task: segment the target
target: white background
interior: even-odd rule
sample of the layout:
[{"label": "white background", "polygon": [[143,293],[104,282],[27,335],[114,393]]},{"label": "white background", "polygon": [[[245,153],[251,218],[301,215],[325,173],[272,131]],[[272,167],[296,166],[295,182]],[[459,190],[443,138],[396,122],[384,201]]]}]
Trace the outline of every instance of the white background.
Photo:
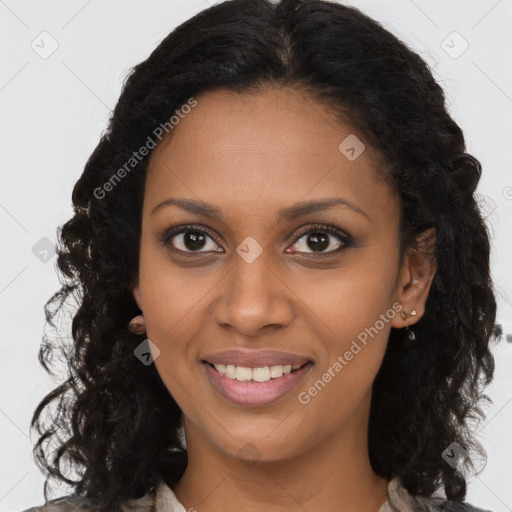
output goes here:
[{"label": "white background", "polygon": [[[29,423],[35,407],[54,384],[36,360],[44,325],[43,305],[59,287],[55,269],[56,257],[44,262],[32,252],[45,237],[55,244],[56,228],[71,217],[71,190],[102,133],[129,69],[144,59],[174,27],[209,5],[205,0],[87,0],[49,1],[0,0],[1,67],[0,76],[1,134],[0,243],[0,324],[2,331],[0,351],[0,511],[18,511],[43,503],[43,479],[30,455],[35,434],[29,435]],[[483,164],[483,176],[478,189],[492,234],[492,268],[499,302],[498,321],[509,336],[512,331],[511,278],[512,245],[510,239],[512,204],[512,180],[509,153],[512,136],[511,0],[389,0],[345,1],[375,18],[419,52],[434,69],[435,76],[446,91],[452,115],[464,131],[469,151]],[[467,501],[498,512],[512,510],[512,441],[509,432],[512,425],[511,344],[504,339],[496,350],[496,375],[487,393],[495,401],[478,433],[488,454],[487,465],[480,475],[470,480]],[[55,52],[44,60],[32,47],[51,49],[52,39],[59,45]],[[470,45],[458,58],[452,58],[463,49],[464,40]]]}]

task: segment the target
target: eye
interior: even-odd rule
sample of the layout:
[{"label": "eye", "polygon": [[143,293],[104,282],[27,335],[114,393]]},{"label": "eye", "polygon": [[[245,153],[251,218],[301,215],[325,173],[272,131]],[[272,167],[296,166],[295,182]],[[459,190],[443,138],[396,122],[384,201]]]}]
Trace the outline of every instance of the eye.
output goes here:
[{"label": "eye", "polygon": [[[219,238],[206,228],[200,228],[193,224],[184,226],[173,228],[165,234],[162,240],[163,245],[169,246],[170,249],[176,252],[194,253],[213,252],[223,252],[214,248],[219,245],[215,241]],[[208,239],[214,243],[208,244]]]},{"label": "eye", "polygon": [[[292,247],[296,247],[295,252],[310,254],[314,256],[328,256],[334,253],[338,253],[352,245],[352,237],[335,226],[331,225],[316,225],[298,234],[299,237]],[[333,237],[338,239],[337,243],[331,241]],[[308,248],[312,250],[312,253],[306,251]],[[302,238],[305,241],[301,242]],[[326,251],[329,247],[331,249]]]}]

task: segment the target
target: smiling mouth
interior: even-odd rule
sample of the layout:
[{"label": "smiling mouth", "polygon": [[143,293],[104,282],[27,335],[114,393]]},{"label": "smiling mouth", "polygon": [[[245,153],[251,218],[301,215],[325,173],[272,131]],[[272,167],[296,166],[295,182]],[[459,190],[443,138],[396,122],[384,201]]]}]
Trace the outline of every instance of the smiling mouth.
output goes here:
[{"label": "smiling mouth", "polygon": [[259,383],[268,381],[278,379],[285,375],[295,372],[303,368],[307,365],[313,365],[312,361],[307,361],[303,364],[291,365],[277,365],[257,367],[253,368],[233,365],[218,364],[214,364],[207,361],[201,361],[204,363],[212,367],[219,373],[228,379],[237,381]]},{"label": "smiling mouth", "polygon": [[244,407],[263,407],[271,405],[288,396],[300,385],[313,368],[314,364],[311,360],[295,365],[280,365],[257,367],[243,367],[213,363],[203,360],[202,364],[207,378],[213,388],[233,405]]}]

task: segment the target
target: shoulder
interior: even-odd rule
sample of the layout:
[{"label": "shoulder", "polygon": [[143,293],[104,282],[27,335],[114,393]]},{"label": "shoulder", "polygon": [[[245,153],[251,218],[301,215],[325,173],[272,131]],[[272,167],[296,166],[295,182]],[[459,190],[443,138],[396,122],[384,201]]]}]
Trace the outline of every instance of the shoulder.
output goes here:
[{"label": "shoulder", "polygon": [[402,485],[397,476],[390,481],[388,488],[388,499],[379,512],[417,512],[494,512],[488,509],[483,509],[465,502],[448,501],[444,495],[434,495],[427,497],[410,494]]},{"label": "shoulder", "polygon": [[415,496],[416,499],[422,508],[417,510],[425,510],[425,512],[465,512],[493,512],[492,510],[485,508],[480,508],[465,502],[453,501],[441,498],[422,498]]},{"label": "shoulder", "polygon": [[56,499],[50,501],[44,505],[36,506],[29,508],[21,512],[81,512],[86,510],[83,506],[85,501],[84,497],[73,495],[65,497]]},{"label": "shoulder", "polygon": [[466,502],[458,502],[439,497],[432,497],[428,498],[415,496],[416,501],[418,502],[421,508],[417,509],[427,512],[494,512],[488,509],[483,509]]},{"label": "shoulder", "polygon": [[[50,501],[43,505],[32,507],[21,512],[95,512],[96,510],[90,503],[87,498],[79,495],[71,495]],[[149,494],[138,499],[128,500],[121,505],[121,512],[153,512],[154,497]]]}]

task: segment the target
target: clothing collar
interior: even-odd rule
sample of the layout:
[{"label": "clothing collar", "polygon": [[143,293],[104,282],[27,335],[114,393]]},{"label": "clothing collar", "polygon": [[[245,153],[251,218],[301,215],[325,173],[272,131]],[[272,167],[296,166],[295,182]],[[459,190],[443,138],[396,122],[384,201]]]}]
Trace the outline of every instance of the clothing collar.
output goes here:
[{"label": "clothing collar", "polygon": [[[396,477],[389,481],[386,500],[382,505],[377,512],[407,512],[417,510],[418,504],[414,497],[410,495],[408,491],[402,486],[398,477]],[[154,512],[188,512],[178,500],[172,489],[161,479],[156,489]],[[438,496],[443,497],[440,494]]]}]

